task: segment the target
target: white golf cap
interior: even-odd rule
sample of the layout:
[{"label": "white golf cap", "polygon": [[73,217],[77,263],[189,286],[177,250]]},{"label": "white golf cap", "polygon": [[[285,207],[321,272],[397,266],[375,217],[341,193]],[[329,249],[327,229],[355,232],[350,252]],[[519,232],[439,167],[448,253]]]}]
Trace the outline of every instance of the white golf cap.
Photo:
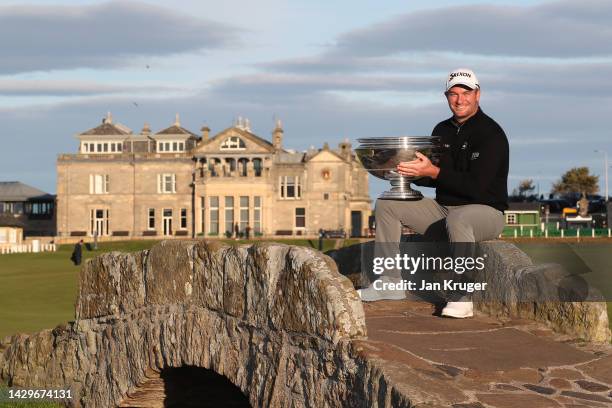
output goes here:
[{"label": "white golf cap", "polygon": [[460,68],[451,72],[448,76],[446,83],[446,89],[447,91],[454,86],[461,85],[465,86],[471,89],[475,89],[480,88],[478,79],[473,71],[469,69],[464,68]]}]

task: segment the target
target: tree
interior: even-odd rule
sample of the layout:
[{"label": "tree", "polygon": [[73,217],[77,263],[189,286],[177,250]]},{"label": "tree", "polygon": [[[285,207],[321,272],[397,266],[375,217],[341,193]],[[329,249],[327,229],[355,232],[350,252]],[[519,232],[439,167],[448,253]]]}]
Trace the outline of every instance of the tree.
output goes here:
[{"label": "tree", "polygon": [[532,191],[536,188],[533,184],[533,180],[531,179],[526,179],[519,182],[518,188],[519,196],[523,197],[529,195],[526,193],[534,192]]},{"label": "tree", "polygon": [[553,193],[566,194],[576,193],[587,194],[593,194],[598,192],[599,177],[594,175],[590,175],[588,167],[579,167],[575,168],[572,168],[563,175],[560,180],[553,184],[552,191]]}]

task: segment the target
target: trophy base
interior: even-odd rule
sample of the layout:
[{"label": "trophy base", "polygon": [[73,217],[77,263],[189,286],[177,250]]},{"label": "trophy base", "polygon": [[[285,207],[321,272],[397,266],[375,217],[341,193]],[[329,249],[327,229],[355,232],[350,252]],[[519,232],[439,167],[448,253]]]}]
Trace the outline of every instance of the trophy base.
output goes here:
[{"label": "trophy base", "polygon": [[423,194],[418,191],[413,190],[405,191],[394,191],[393,189],[388,191],[383,192],[379,197],[379,199],[386,200],[405,200],[409,201],[414,200],[419,200],[423,198]]},{"label": "trophy base", "polygon": [[391,177],[388,178],[392,186],[391,190],[386,191],[382,193],[379,199],[388,200],[419,200],[423,198],[423,196],[421,192],[414,190],[410,187],[410,182],[411,182],[408,178],[398,175],[394,172],[390,172]]}]

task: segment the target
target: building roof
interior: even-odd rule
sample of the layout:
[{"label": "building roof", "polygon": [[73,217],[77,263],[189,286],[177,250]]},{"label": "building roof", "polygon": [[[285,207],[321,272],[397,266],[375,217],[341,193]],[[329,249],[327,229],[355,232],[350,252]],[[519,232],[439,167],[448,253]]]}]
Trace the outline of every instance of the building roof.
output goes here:
[{"label": "building roof", "polygon": [[22,222],[14,216],[10,214],[0,214],[0,227],[13,227],[24,228],[25,226],[23,222]]},{"label": "building roof", "polygon": [[80,135],[128,135],[132,133],[128,128],[124,126],[120,126],[117,124],[108,123],[104,123],[96,127],[88,130],[84,132],[80,133]]},{"label": "building roof", "polygon": [[298,152],[294,153],[290,152],[279,152],[276,156],[276,163],[293,164],[298,164],[303,162],[304,161],[305,153]]},{"label": "building roof", "polygon": [[26,201],[30,199],[53,199],[54,196],[36,188],[17,181],[8,181],[6,182],[0,182],[0,201]]},{"label": "building roof", "polygon": [[174,122],[171,126],[160,131],[155,133],[155,135],[188,135],[197,138],[199,137],[197,135],[181,126],[180,121],[179,115],[180,114],[176,113]]},{"label": "building roof", "polygon": [[263,147],[270,152],[274,151],[274,147],[272,143],[265,139],[254,134],[247,130],[234,126],[232,126],[221,131],[211,138],[206,141],[201,142],[202,146],[213,143],[213,141],[217,140],[220,138],[225,137],[230,132],[236,133],[250,140],[256,144]]},{"label": "building roof", "polygon": [[327,143],[324,143],[324,144],[323,148],[316,150],[312,148],[307,151],[305,155],[305,161],[309,161],[320,154],[324,152],[328,152],[335,156],[339,159],[343,161],[345,160],[342,156],[340,150],[330,149]]},{"label": "building roof", "polygon": [[90,129],[84,132],[80,133],[80,135],[114,135],[112,136],[121,135],[128,135],[132,133],[131,129],[126,126],[119,123],[114,124],[112,121],[112,116],[110,112],[108,112],[106,117],[102,120],[102,124],[96,127]]},{"label": "building roof", "polygon": [[182,127],[182,126],[173,125],[154,134],[159,135],[166,134],[175,135],[179,135],[183,134],[192,136],[197,138],[197,135],[190,131]]}]

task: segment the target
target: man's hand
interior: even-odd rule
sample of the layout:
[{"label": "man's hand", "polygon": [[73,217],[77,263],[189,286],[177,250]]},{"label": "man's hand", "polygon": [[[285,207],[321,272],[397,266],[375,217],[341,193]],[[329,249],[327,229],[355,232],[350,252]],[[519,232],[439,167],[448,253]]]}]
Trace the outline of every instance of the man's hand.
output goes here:
[{"label": "man's hand", "polygon": [[428,157],[419,152],[415,152],[417,157],[415,160],[408,162],[402,162],[397,166],[397,170],[400,175],[414,177],[430,177],[435,180],[439,174],[440,168],[432,164]]}]

